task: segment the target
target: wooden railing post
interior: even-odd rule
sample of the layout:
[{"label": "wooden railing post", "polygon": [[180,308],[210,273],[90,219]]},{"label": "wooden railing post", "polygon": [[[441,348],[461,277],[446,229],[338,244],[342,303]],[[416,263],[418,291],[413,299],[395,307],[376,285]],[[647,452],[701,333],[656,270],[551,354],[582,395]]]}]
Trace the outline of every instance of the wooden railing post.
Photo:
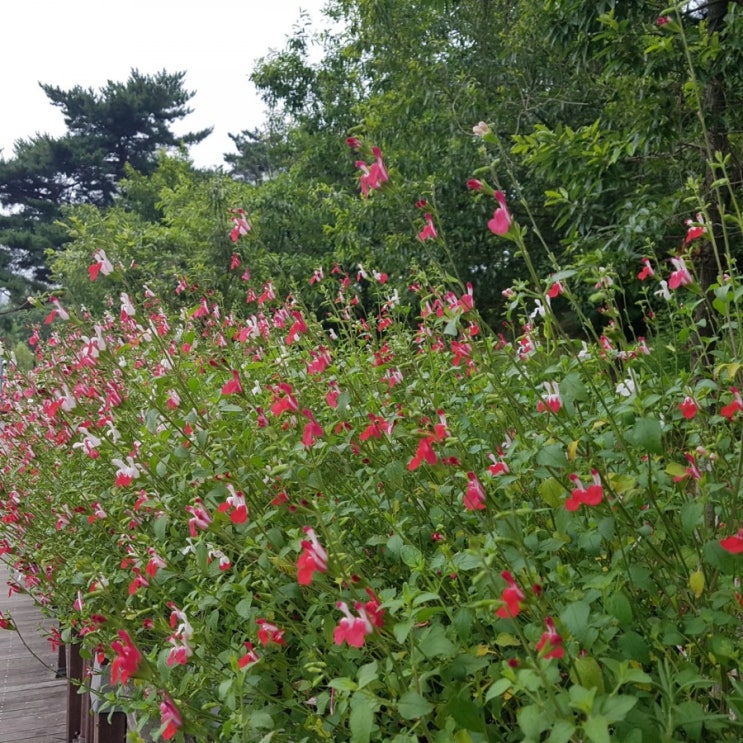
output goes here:
[{"label": "wooden railing post", "polygon": [[123,712],[114,712],[110,722],[106,713],[98,714],[94,715],[95,724],[94,725],[93,743],[124,743],[127,731],[126,716]]},{"label": "wooden railing post", "polygon": [[83,678],[83,664],[79,649],[79,644],[70,642],[66,647],[67,691],[67,720],[66,739],[67,743],[74,743],[83,732],[82,707],[82,697],[78,692],[79,685]]}]

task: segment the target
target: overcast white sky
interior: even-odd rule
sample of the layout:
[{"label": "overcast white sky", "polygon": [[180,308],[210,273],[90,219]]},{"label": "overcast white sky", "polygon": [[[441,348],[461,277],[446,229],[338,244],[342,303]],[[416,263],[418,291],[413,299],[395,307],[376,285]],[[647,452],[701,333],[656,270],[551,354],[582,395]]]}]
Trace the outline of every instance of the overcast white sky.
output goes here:
[{"label": "overcast white sky", "polygon": [[46,132],[58,137],[65,132],[61,111],[50,104],[37,82],[44,82],[67,89],[77,85],[98,88],[110,80],[125,82],[132,67],[145,73],[186,71],[185,88],[196,93],[189,105],[194,111],[175,131],[195,131],[213,125],[213,134],[190,151],[197,167],[222,165],[222,154],[235,150],[227,135],[260,125],[264,117],[264,108],[248,78],[255,61],[272,49],[282,49],[303,8],[319,29],[323,24],[322,8],[326,0],[128,0],[119,4],[104,0],[3,0],[0,9],[3,37],[0,49],[0,146],[4,158],[12,157],[15,140]]}]

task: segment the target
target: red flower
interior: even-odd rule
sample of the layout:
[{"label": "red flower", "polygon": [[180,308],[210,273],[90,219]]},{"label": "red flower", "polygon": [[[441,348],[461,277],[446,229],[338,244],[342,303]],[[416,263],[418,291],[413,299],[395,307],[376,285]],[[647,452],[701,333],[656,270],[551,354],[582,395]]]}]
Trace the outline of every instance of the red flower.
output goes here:
[{"label": "red flower", "polygon": [[231,521],[236,524],[242,524],[246,522],[248,517],[248,510],[244,496],[242,492],[236,491],[233,485],[229,483],[226,486],[230,494],[223,503],[219,505],[218,510],[221,512],[227,512]]},{"label": "red flower", "polygon": [[297,574],[299,585],[310,585],[312,581],[314,572],[318,572],[323,573],[327,571],[327,564],[328,556],[326,551],[319,542],[313,529],[307,525],[303,529],[309,539],[301,541],[302,551],[297,561]]},{"label": "red flower", "polygon": [[357,161],[355,166],[362,171],[360,178],[360,184],[363,196],[367,197],[370,191],[379,189],[383,183],[389,180],[389,176],[383,161],[381,152],[378,147],[372,147],[372,151],[376,158],[376,162],[369,166],[363,161]]},{"label": "red flower", "polygon": [[680,287],[693,283],[693,278],[687,268],[683,259],[684,258],[672,258],[671,261],[676,270],[671,273],[669,277],[668,284],[669,289],[674,290]]},{"label": "red flower", "polygon": [[245,654],[238,659],[238,665],[240,669],[244,668],[249,665],[258,661],[259,657],[254,650],[252,643],[246,640],[245,644],[246,650]]},{"label": "red flower", "polygon": [[384,626],[384,610],[380,608],[380,601],[373,590],[367,587],[366,592],[371,599],[363,605],[369,619],[373,626],[380,627]]},{"label": "red flower", "polygon": [[163,740],[169,740],[175,735],[182,724],[181,716],[179,711],[168,695],[164,693],[163,698],[160,704],[161,721],[165,728],[162,733]]},{"label": "red flower", "polygon": [[482,485],[477,476],[474,472],[468,472],[467,475],[469,482],[464,497],[464,505],[467,510],[484,510],[486,507],[486,493]]},{"label": "red flower", "polygon": [[116,654],[111,664],[111,678],[112,682],[126,684],[130,676],[135,674],[141,660],[141,654],[131,640],[127,632],[123,629],[118,631],[119,640],[115,640],[111,642],[111,647]]},{"label": "red flower", "polygon": [[282,645],[286,645],[286,642],[283,637],[285,631],[280,629],[275,625],[262,618],[260,618],[255,621],[259,625],[258,638],[259,640],[264,647],[271,643]]},{"label": "red flower", "polygon": [[431,445],[435,438],[431,435],[420,440],[418,444],[417,450],[415,455],[408,464],[408,470],[413,471],[416,469],[425,461],[430,464],[435,464],[437,461],[437,456]]},{"label": "red flower", "polygon": [[310,410],[304,409],[301,413],[310,421],[304,426],[302,441],[303,445],[308,448],[312,446],[315,442],[315,438],[323,436],[324,432],[322,427],[318,424]]},{"label": "red flower", "polygon": [[570,480],[578,486],[572,490],[571,496],[565,501],[565,506],[568,511],[576,511],[581,505],[596,506],[602,502],[604,495],[600,477],[597,470],[592,470],[593,484],[585,490],[582,483],[576,474],[570,474]]},{"label": "red flower", "polygon": [[232,380],[224,384],[221,391],[223,395],[241,394],[243,390],[241,385],[239,372],[236,370],[232,370]]},{"label": "red flower", "polygon": [[723,406],[720,412],[722,416],[731,420],[739,411],[743,410],[743,400],[737,388],[733,387],[729,389],[733,394],[733,400],[727,405]]},{"label": "red flower", "polygon": [[653,269],[649,258],[643,258],[642,261],[643,265],[643,269],[638,273],[637,277],[641,282],[648,278],[655,275],[654,269]]},{"label": "red flower", "polygon": [[430,213],[426,213],[424,216],[426,223],[425,227],[418,233],[418,237],[421,241],[425,241],[427,239],[435,239],[437,236],[437,232],[435,227],[433,221],[432,217]]},{"label": "red flower", "polygon": [[497,609],[496,615],[502,618],[513,618],[517,616],[521,609],[521,602],[525,600],[525,595],[513,578],[510,572],[504,570],[500,576],[509,584],[502,592],[501,598],[505,605]]},{"label": "red flower", "polygon": [[545,382],[544,385],[548,395],[538,403],[538,411],[543,412],[548,409],[554,413],[556,413],[560,410],[562,406],[558,383],[554,381],[550,382]]},{"label": "red flower", "polygon": [[687,234],[685,240],[685,244],[688,244],[694,240],[697,239],[706,233],[706,228],[704,224],[703,214],[699,213],[696,216],[696,222],[690,219],[686,219],[685,223],[687,226]]},{"label": "red flower", "polygon": [[494,196],[500,205],[495,211],[492,219],[488,223],[488,227],[495,235],[504,235],[509,232],[512,220],[511,216],[507,208],[505,196],[502,191],[497,191]]},{"label": "red flower", "polygon": [[724,549],[732,554],[738,554],[743,553],[743,527],[736,534],[720,540],[720,546]]},{"label": "red flower", "polygon": [[90,279],[91,281],[95,281],[100,273],[107,276],[113,272],[114,268],[103,249],[100,249],[95,252],[94,257],[95,262],[88,268]]},{"label": "red flower", "polygon": [[549,299],[553,299],[562,294],[564,289],[560,281],[555,281],[550,287],[547,291],[547,296]]},{"label": "red flower", "polygon": [[363,646],[365,642],[365,637],[373,632],[373,628],[365,609],[361,603],[357,603],[355,607],[359,614],[356,618],[350,611],[346,603],[340,601],[335,604],[345,615],[340,621],[334,632],[334,641],[337,645],[341,645],[346,642],[353,647],[359,648]]},{"label": "red flower", "polygon": [[562,645],[562,638],[557,632],[554,623],[550,617],[546,617],[545,622],[547,629],[542,635],[536,646],[536,650],[543,658],[548,659],[554,658],[558,659],[564,657],[564,649]]},{"label": "red flower", "polygon": [[682,412],[682,416],[686,419],[693,419],[698,411],[698,407],[692,397],[687,396],[682,403],[679,403],[678,408]]},{"label": "red flower", "polygon": [[201,500],[197,498],[196,501],[196,505],[188,505],[184,508],[193,515],[189,522],[189,529],[192,538],[196,538],[197,534],[196,528],[204,530],[208,528],[212,521],[210,514],[205,509]]},{"label": "red flower", "polygon": [[233,228],[229,236],[233,242],[237,242],[240,237],[246,235],[251,230],[251,226],[246,217],[246,212],[242,209],[234,209],[230,212],[236,216],[232,216]]}]

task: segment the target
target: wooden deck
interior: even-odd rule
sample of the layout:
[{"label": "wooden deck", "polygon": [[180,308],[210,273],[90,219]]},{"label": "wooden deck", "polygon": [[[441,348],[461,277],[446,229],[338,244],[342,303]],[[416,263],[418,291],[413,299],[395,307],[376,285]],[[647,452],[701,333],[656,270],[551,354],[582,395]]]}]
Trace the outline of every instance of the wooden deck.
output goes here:
[{"label": "wooden deck", "polygon": [[20,633],[0,629],[0,743],[58,743],[66,740],[66,715],[67,681],[56,677],[57,653],[52,651],[49,641],[38,632],[45,622],[40,612],[28,596],[14,593],[8,597],[7,582],[9,571],[6,565],[0,561],[0,609],[6,617],[10,614]]}]

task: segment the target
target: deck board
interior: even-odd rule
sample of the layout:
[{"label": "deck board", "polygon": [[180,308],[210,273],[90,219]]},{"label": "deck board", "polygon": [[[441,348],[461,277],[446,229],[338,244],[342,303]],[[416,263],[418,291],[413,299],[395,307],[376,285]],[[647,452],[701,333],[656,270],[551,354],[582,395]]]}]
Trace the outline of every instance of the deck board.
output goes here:
[{"label": "deck board", "polygon": [[0,610],[6,616],[10,615],[21,633],[0,629],[0,743],[59,743],[66,740],[66,701],[67,685],[65,679],[56,679],[57,654],[41,631],[50,625],[27,595],[14,593],[8,596],[7,583],[9,571],[6,565],[0,561]]}]

